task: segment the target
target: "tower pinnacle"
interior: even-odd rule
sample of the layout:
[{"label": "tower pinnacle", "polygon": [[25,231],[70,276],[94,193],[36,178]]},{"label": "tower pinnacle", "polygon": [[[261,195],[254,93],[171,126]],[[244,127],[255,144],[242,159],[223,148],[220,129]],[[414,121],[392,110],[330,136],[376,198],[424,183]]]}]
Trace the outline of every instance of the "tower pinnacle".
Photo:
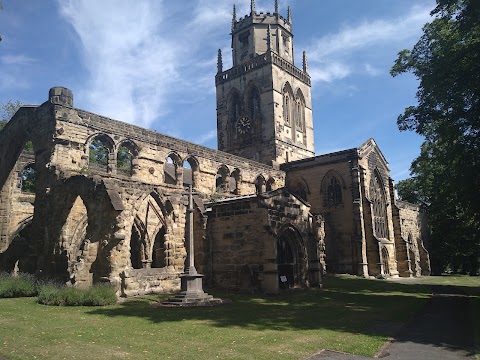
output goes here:
[{"label": "tower pinnacle", "polygon": [[235,26],[236,20],[237,22],[236,13],[236,6],[237,5],[233,4],[233,8],[232,23],[232,33],[233,31]]},{"label": "tower pinnacle", "polygon": [[274,14],[278,15],[279,13],[279,9],[278,0],[275,0],[275,7]]},{"label": "tower pinnacle", "polygon": [[267,44],[267,48],[269,52],[271,49],[271,27],[269,23],[267,30],[267,39],[266,37]]},{"label": "tower pinnacle", "polygon": [[306,51],[303,51],[303,71],[304,73],[308,73],[308,67]]},{"label": "tower pinnacle", "polygon": [[287,20],[291,25],[292,23],[292,12],[290,6],[288,7]]},{"label": "tower pinnacle", "polygon": [[251,0],[251,15],[254,15],[255,13],[255,0]]},{"label": "tower pinnacle", "polygon": [[217,65],[217,72],[218,74],[222,72],[223,72],[223,62],[221,49],[218,50]]}]

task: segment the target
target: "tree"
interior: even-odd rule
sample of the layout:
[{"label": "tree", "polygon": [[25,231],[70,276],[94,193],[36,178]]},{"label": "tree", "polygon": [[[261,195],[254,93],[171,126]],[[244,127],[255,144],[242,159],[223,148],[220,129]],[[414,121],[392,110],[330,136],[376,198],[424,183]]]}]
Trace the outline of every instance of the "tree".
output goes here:
[{"label": "tree", "polygon": [[0,131],[18,110],[20,107],[24,105],[24,104],[17,100],[16,101],[10,100],[0,105]]},{"label": "tree", "polygon": [[479,268],[480,248],[480,200],[479,195],[480,175],[480,2],[476,0],[437,0],[437,5],[431,14],[436,18],[423,27],[423,35],[412,50],[402,50],[391,70],[392,76],[412,72],[420,81],[417,93],[418,105],[408,107],[398,118],[397,123],[400,130],[412,130],[425,137],[420,156],[412,163],[411,172],[412,178],[399,183],[397,187],[400,197],[427,204],[430,218],[432,253],[432,266],[437,265],[438,270],[446,266],[458,271],[477,273]]}]

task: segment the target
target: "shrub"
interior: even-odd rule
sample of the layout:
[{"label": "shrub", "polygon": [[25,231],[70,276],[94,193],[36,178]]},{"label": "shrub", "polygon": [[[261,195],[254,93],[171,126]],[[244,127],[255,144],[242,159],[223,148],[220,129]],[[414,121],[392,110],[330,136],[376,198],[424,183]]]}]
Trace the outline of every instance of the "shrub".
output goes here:
[{"label": "shrub", "polygon": [[32,297],[37,295],[38,293],[37,283],[33,275],[23,273],[19,273],[14,276],[8,273],[0,273],[0,298]]},{"label": "shrub", "polygon": [[42,304],[54,306],[101,306],[113,304],[117,302],[117,298],[115,294],[115,290],[113,286],[109,285],[97,285],[90,288],[83,289],[79,288],[67,287],[63,285],[59,285],[54,283],[48,283],[40,287],[39,292],[38,302]]}]

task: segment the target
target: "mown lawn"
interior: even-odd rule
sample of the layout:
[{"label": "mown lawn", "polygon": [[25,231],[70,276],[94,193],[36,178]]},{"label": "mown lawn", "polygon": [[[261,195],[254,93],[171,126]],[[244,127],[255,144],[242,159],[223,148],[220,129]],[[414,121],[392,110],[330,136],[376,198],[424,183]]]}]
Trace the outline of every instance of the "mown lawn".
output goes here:
[{"label": "mown lawn", "polygon": [[324,348],[369,356],[373,356],[388,337],[388,328],[395,329],[403,322],[409,319],[425,302],[429,295],[428,287],[422,284],[408,284],[376,280],[369,280],[348,276],[326,277],[323,289],[293,292],[277,296],[257,296],[232,293],[212,292],[215,296],[230,299],[231,303],[215,307],[197,308],[180,308],[160,307],[151,305],[162,298],[153,296],[143,299],[129,300],[121,304],[104,307],[53,307],[36,304],[36,298],[0,299],[0,355],[9,359],[238,359],[299,359]]}]

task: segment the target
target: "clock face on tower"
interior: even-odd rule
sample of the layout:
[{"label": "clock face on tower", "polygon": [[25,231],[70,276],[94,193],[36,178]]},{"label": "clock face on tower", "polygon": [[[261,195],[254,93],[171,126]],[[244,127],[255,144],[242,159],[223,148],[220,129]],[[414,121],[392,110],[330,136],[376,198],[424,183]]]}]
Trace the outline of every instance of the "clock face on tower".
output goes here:
[{"label": "clock face on tower", "polygon": [[251,130],[251,120],[246,116],[244,116],[239,118],[236,125],[236,129],[239,134],[244,135],[250,132]]}]

